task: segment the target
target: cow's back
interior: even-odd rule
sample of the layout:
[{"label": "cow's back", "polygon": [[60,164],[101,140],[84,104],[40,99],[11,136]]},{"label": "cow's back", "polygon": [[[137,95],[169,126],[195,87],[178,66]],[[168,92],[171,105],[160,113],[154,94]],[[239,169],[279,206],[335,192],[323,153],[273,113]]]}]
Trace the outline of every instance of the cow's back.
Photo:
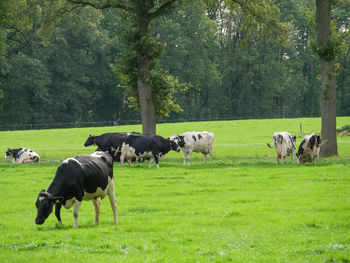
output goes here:
[{"label": "cow's back", "polygon": [[[96,193],[98,188],[101,188],[104,192],[107,188],[109,181],[113,179],[113,172],[112,157],[107,154],[97,152],[90,155],[81,155],[64,160],[58,168],[54,179],[48,189],[51,193],[53,188],[59,184],[63,189],[61,195],[65,197],[66,200],[76,197],[81,198],[87,193]],[[97,195],[102,198],[106,195],[106,192],[103,195],[99,194]]]},{"label": "cow's back", "polygon": [[277,132],[273,134],[274,144],[278,145],[279,146],[283,145],[284,146],[288,148],[290,146],[292,146],[292,136],[287,132]]},{"label": "cow's back", "polygon": [[203,152],[208,152],[211,147],[212,147],[214,139],[214,134],[210,132],[206,131],[202,132],[198,132],[192,131],[194,132],[186,132],[181,135],[184,136],[185,144],[186,145],[194,151]]},{"label": "cow's back", "polygon": [[16,155],[14,162],[19,163],[24,163],[39,162],[40,160],[40,156],[34,151],[30,149],[26,148],[20,148],[20,150]]},{"label": "cow's back", "polygon": [[148,152],[152,152],[152,151],[157,145],[157,141],[161,140],[155,135],[147,135],[129,134],[128,136],[127,134],[125,141],[122,143],[129,147],[133,147],[131,148],[134,149],[136,155],[139,155]]}]

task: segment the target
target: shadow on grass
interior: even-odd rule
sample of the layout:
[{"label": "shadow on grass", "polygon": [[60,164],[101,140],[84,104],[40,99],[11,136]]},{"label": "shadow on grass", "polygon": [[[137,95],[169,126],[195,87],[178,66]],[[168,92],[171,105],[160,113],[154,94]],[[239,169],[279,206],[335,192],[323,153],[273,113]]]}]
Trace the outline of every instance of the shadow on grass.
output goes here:
[{"label": "shadow on grass", "polygon": [[[48,225],[50,224],[44,225],[35,225],[36,230],[39,231],[43,231],[43,232],[55,230],[61,230],[61,231],[74,229],[73,226],[73,222],[68,222],[65,224],[66,223],[61,224],[63,225],[56,223],[53,225]],[[94,228],[103,227],[103,225],[97,225],[97,226],[92,223],[88,224],[79,224],[77,230],[80,229],[90,229]]]},{"label": "shadow on grass", "polygon": [[[221,160],[218,158],[211,163],[204,164],[203,160],[199,159],[192,160],[190,167],[186,162],[186,166],[181,163],[183,162],[176,159],[161,160],[159,163],[160,169],[156,169],[155,161],[150,169],[148,161],[141,163],[133,163],[132,168],[125,162],[123,168],[118,161],[114,163],[114,168],[116,171],[132,169],[138,170],[142,169],[142,170],[146,169],[150,171],[154,170],[161,170],[163,168],[168,168],[190,170],[213,169],[240,168],[240,167],[251,168],[258,168],[256,167],[264,168],[279,169],[283,167],[289,168],[294,167],[323,167],[335,165],[350,165],[350,159],[348,158],[335,157],[327,158],[321,158],[317,164],[317,162],[313,163],[298,164],[296,160],[294,164],[289,159],[285,161],[285,164],[277,164],[275,160],[270,157],[247,157],[233,156],[229,158],[227,156]],[[58,167],[61,162],[60,160],[43,160],[42,162],[38,163],[17,164],[5,161],[0,161],[0,169],[10,169],[33,168],[45,168]]]},{"label": "shadow on grass", "polygon": [[205,164],[201,162],[196,161],[192,161],[190,166],[188,165],[183,165],[182,163],[173,161],[164,161],[159,163],[160,168],[158,169],[153,165],[150,169],[147,163],[134,163],[132,167],[125,165],[122,168],[119,163],[115,164],[115,170],[130,169],[141,170],[147,169],[150,171],[152,170],[162,170],[162,168],[169,168],[189,170],[221,169],[232,168],[268,168],[275,169],[286,168],[317,167],[323,167],[335,165],[350,165],[350,159],[336,158],[320,159],[319,163],[311,163],[299,164],[295,161],[293,165],[290,160],[286,161],[285,164],[277,164],[274,160],[258,157],[260,158],[252,157],[245,158],[239,157],[233,157],[232,159],[216,160],[211,163]]}]

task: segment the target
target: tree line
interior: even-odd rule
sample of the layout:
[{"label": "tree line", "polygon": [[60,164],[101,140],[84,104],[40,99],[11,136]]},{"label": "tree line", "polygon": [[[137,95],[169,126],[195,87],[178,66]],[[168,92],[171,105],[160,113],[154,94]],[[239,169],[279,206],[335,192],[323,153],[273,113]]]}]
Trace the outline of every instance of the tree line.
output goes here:
[{"label": "tree line", "polygon": [[[316,36],[314,16],[316,6],[309,1],[279,0],[272,1],[274,9],[265,9],[261,7],[247,6],[245,10],[234,1],[229,5],[223,3],[228,1],[201,1],[180,1],[167,9],[162,6],[144,6],[139,10],[121,1],[112,9],[102,5],[93,7],[82,1],[59,1],[66,5],[52,8],[43,1],[3,1],[1,7],[0,26],[0,124],[53,123],[123,120],[140,119],[140,99],[146,99],[151,94],[138,95],[136,89],[130,89],[132,83],[142,82],[142,77],[154,89],[150,90],[155,102],[156,122],[161,120],[231,118],[239,117],[248,118],[275,118],[320,116],[321,83],[317,57],[312,50],[312,42]],[[344,49],[337,59],[337,105],[336,110],[338,116],[350,115],[350,58],[349,49]],[[349,29],[349,5],[345,5],[340,9],[334,9],[332,16],[337,26],[345,31]],[[269,17],[263,16],[265,12],[282,22],[279,32],[273,32]],[[133,74],[143,67],[148,64],[151,73]],[[147,18],[140,16],[143,8],[153,15]],[[147,48],[148,59],[140,63],[138,57],[144,55]],[[142,27],[147,22],[150,28]]]}]

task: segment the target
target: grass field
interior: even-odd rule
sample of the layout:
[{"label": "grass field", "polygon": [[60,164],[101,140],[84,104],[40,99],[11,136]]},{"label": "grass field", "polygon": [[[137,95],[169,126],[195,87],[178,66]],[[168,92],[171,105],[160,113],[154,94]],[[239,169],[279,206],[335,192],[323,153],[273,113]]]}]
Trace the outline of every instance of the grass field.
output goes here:
[{"label": "grass field", "polygon": [[[213,163],[205,166],[201,154],[192,154],[191,167],[182,165],[182,153],[170,152],[160,163],[160,169],[148,168],[148,163],[137,163],[131,168],[127,166],[121,167],[119,163],[113,164],[118,203],[118,215],[119,225],[112,225],[113,217],[108,198],[102,201],[100,225],[95,227],[92,202],[83,202],[80,212],[78,229],[73,229],[73,209],[61,211],[63,226],[58,225],[53,213],[41,227],[34,224],[36,214],[35,201],[40,190],[47,189],[60,162],[65,158],[93,152],[94,147],[84,148],[83,144],[89,134],[101,134],[106,132],[141,131],[141,125],[113,127],[0,132],[0,151],[4,155],[7,148],[28,147],[39,153],[42,161],[36,164],[12,164],[10,160],[0,159],[0,262],[247,262],[350,262],[350,136],[338,137],[339,157],[321,159],[319,164],[292,165],[289,158],[284,166],[276,164],[274,150],[266,147],[265,142],[272,142],[272,134],[276,131],[286,131],[299,136],[296,142],[301,143],[299,128],[301,122],[304,133],[320,132],[320,118],[307,118],[303,119],[253,120],[161,124],[157,126],[157,134],[167,137],[174,133],[195,130],[208,130],[215,133]],[[350,117],[337,118],[337,126],[341,127],[350,123]]]}]

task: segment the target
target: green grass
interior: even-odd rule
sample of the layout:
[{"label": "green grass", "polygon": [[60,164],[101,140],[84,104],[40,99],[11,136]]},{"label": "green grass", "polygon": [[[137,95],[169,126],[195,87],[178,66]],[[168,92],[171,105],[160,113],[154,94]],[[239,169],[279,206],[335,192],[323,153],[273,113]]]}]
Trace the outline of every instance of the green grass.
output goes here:
[{"label": "green grass", "polygon": [[[320,159],[320,164],[292,165],[289,158],[284,166],[276,164],[274,150],[268,148],[264,143],[271,142],[273,131],[286,131],[299,136],[299,125],[301,121],[305,133],[320,132],[320,119],[316,118],[305,119],[253,120],[160,124],[157,128],[158,134],[167,137],[174,133],[195,130],[208,130],[215,133],[214,162],[204,167],[202,154],[193,153],[190,167],[182,165],[182,154],[171,152],[160,163],[160,169],[148,168],[148,163],[138,163],[133,167],[114,165],[115,180],[118,203],[118,226],[112,225],[113,217],[108,200],[103,200],[99,226],[93,226],[94,215],[92,202],[83,202],[80,213],[78,229],[73,229],[73,210],[62,209],[63,226],[58,225],[53,213],[43,226],[34,225],[36,214],[35,201],[40,190],[48,188],[60,161],[71,156],[93,152],[93,147],[86,148],[82,146],[89,134],[100,134],[106,132],[141,131],[140,125],[116,127],[0,132],[0,151],[4,154],[7,147],[30,147],[41,155],[42,161],[38,164],[13,164],[8,160],[0,159],[0,262],[171,262],[350,262],[350,136],[338,137],[339,157]],[[337,118],[337,127],[350,123],[350,117]]]}]

